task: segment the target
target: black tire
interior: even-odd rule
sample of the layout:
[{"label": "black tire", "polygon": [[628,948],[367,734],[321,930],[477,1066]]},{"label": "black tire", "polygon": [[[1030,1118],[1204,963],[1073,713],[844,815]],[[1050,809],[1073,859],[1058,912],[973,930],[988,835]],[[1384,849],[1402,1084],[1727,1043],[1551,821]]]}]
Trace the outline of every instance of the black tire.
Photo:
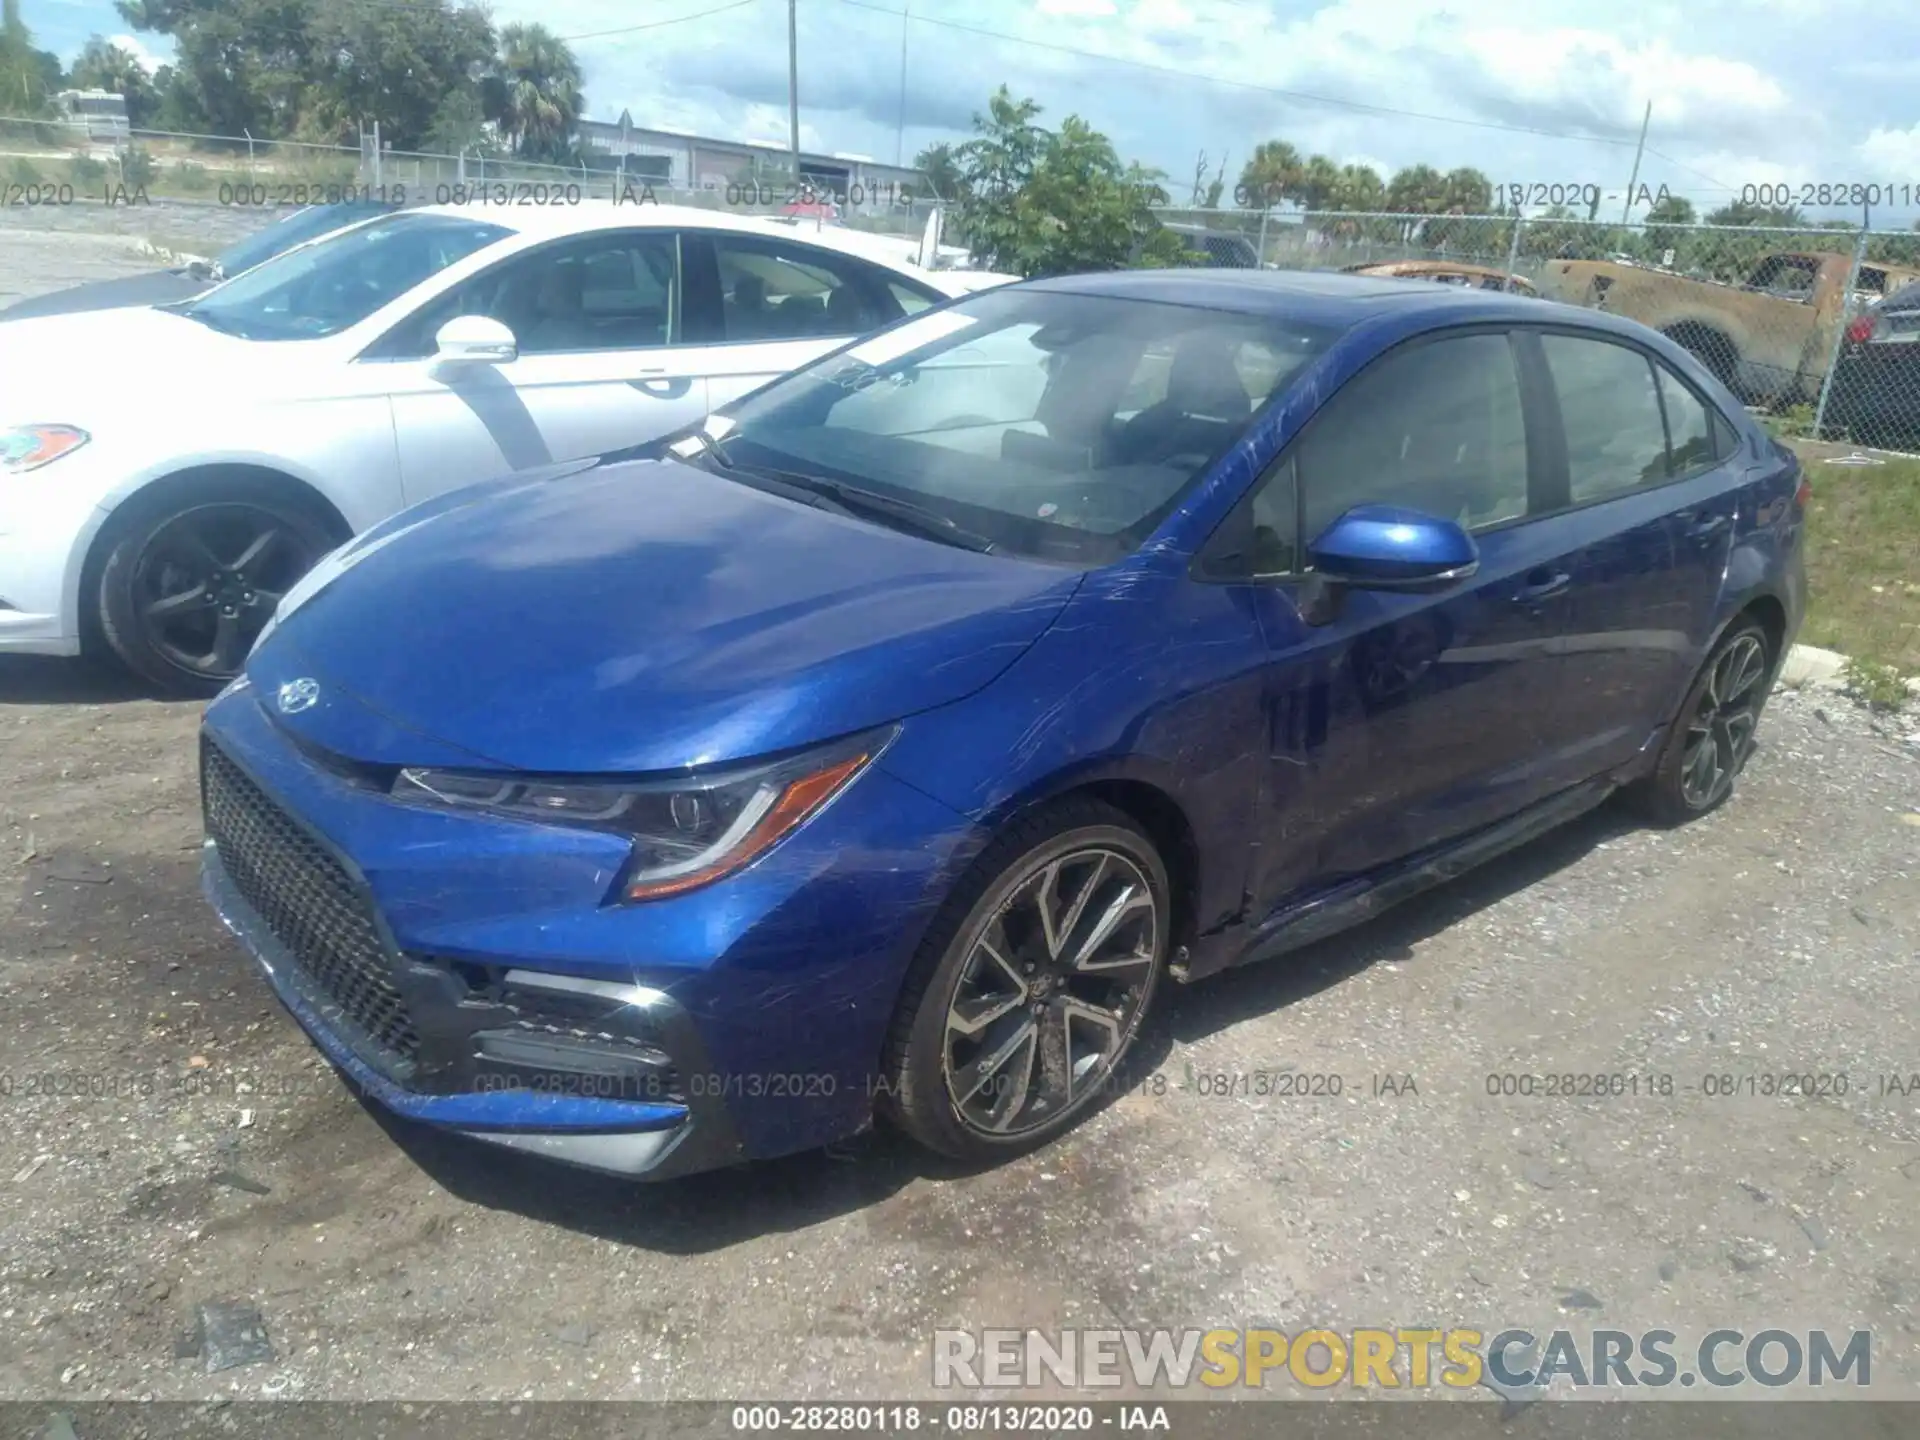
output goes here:
[{"label": "black tire", "polygon": [[343,527],[319,504],[269,480],[242,475],[169,490],[153,498],[137,496],[109,520],[92,595],[93,620],[107,649],[136,676],[165,693],[186,696],[212,696],[238,672],[278,598],[326,552],[347,538]]},{"label": "black tire", "polygon": [[1732,340],[1719,331],[1700,325],[1682,324],[1661,332],[1695,356],[1713,376],[1730,389],[1736,389],[1739,363],[1738,351]]},{"label": "black tire", "polygon": [[[1171,935],[1170,891],[1165,865],[1145,832],[1122,812],[1089,796],[1065,800],[1016,823],[992,842],[941,909],[922,944],[897,1007],[882,1063],[879,1113],[930,1150],[969,1161],[1000,1159],[1044,1145],[1097,1109],[1136,1039],[1158,989]],[[1025,908],[1047,882],[1060,906],[1043,934]],[[1087,944],[1113,911],[1122,915],[1099,944]],[[1022,1026],[1033,1031],[1030,1048],[1017,1041]],[[1094,951],[1085,969],[1072,962],[1083,951]],[[1005,1112],[1005,1128],[994,1129],[994,1110]],[[996,1067],[987,1063],[1003,1050],[1009,1057]],[[1111,1048],[1100,1054],[1099,1036],[1111,1038]],[[968,1096],[959,1095],[973,1078],[979,1082]],[[1056,864],[1052,882],[1040,879]],[[1144,892],[1150,912],[1135,897]]]},{"label": "black tire", "polygon": [[[1705,815],[1724,803],[1753,751],[1755,734],[1772,680],[1775,658],[1768,634],[1756,620],[1740,620],[1731,625],[1704,662],[1688,692],[1652,772],[1632,788],[1631,797],[1646,818],[1662,826],[1675,826]],[[1697,747],[1712,745],[1710,752]]]}]

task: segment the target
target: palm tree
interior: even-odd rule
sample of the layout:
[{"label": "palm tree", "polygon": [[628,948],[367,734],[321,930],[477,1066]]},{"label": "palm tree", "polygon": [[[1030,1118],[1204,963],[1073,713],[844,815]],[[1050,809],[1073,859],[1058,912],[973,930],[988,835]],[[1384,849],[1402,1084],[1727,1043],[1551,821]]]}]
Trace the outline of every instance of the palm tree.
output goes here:
[{"label": "palm tree", "polygon": [[926,180],[932,195],[935,199],[951,200],[956,197],[962,183],[961,171],[954,146],[946,142],[938,142],[923,149],[914,159],[914,167]]},{"label": "palm tree", "polygon": [[1485,215],[1492,209],[1492,185],[1485,173],[1470,167],[1459,167],[1447,173],[1442,182],[1445,209],[1449,212],[1472,215]]},{"label": "palm tree", "polygon": [[1242,169],[1235,193],[1236,202],[1245,208],[1266,209],[1295,194],[1302,174],[1303,163],[1298,151],[1286,141],[1269,140],[1260,143]]},{"label": "palm tree", "polygon": [[1447,179],[1430,166],[1420,164],[1400,169],[1387,184],[1387,203],[1394,212],[1409,214],[1432,214],[1446,209]]},{"label": "palm tree", "polygon": [[501,29],[493,72],[482,85],[486,111],[515,153],[525,158],[564,159],[572,150],[576,124],[584,107],[581,70],[568,45],[540,23],[514,23]]},{"label": "palm tree", "polygon": [[1332,208],[1345,211],[1378,211],[1386,208],[1386,186],[1379,174],[1368,165],[1352,164],[1342,167],[1332,203]]},{"label": "palm tree", "polygon": [[1340,168],[1328,157],[1317,154],[1308,158],[1300,168],[1292,197],[1307,211],[1318,211],[1330,208],[1339,188],[1340,180]]}]

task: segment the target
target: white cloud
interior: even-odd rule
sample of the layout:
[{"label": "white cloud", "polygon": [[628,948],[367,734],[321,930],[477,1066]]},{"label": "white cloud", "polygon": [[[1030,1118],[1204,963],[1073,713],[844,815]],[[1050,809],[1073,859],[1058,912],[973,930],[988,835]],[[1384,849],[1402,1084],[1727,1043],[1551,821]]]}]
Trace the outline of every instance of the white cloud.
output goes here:
[{"label": "white cloud", "polygon": [[1113,0],[1038,0],[1035,9],[1042,15],[1062,17],[1093,18],[1112,16],[1118,12]]},{"label": "white cloud", "polygon": [[1854,148],[1867,172],[1857,178],[1863,182],[1872,181],[1911,186],[1916,178],[1920,178],[1920,123],[1903,130],[1876,127]]},{"label": "white cloud", "polygon": [[151,75],[163,64],[168,62],[158,59],[140,38],[128,34],[117,34],[107,37],[109,42],[130,53],[145,72]]}]

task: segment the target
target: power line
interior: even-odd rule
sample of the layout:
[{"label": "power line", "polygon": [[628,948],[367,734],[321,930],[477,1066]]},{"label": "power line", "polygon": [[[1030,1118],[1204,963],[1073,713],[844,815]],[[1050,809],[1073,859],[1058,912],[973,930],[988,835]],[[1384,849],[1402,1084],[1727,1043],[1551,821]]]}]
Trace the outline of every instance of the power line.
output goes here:
[{"label": "power line", "polygon": [[676,17],[597,32],[556,37],[562,41],[569,42],[615,36],[656,29],[710,17],[741,8],[759,4],[761,0],[732,0],[734,2]]}]

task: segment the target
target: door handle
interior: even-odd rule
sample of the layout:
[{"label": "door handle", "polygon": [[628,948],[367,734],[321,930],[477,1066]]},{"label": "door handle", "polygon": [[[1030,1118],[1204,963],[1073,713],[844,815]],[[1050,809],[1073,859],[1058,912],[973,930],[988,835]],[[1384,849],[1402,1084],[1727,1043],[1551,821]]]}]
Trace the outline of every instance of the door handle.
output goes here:
[{"label": "door handle", "polygon": [[1696,544],[1705,544],[1715,539],[1729,529],[1732,524],[1732,515],[1723,513],[1703,519],[1692,517],[1693,523],[1688,524],[1684,532],[1686,538]]},{"label": "door handle", "polygon": [[1572,577],[1568,572],[1547,572],[1535,571],[1526,576],[1526,582],[1513,598],[1515,603],[1525,605],[1536,605],[1565,592],[1571,587]]}]

